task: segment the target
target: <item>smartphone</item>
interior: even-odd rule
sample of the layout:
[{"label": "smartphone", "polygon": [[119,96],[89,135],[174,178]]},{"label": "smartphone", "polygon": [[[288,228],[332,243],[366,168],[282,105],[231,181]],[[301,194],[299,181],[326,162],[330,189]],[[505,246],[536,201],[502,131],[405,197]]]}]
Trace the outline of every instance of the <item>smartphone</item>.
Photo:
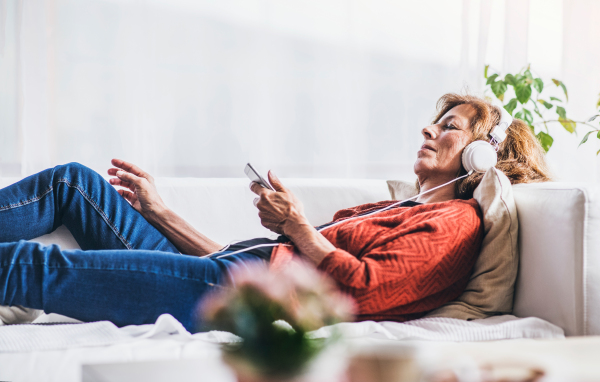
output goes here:
[{"label": "smartphone", "polygon": [[251,181],[255,182],[261,185],[262,187],[275,191],[275,189],[262,177],[260,175],[252,166],[249,162],[247,164],[244,170],[245,173]]}]

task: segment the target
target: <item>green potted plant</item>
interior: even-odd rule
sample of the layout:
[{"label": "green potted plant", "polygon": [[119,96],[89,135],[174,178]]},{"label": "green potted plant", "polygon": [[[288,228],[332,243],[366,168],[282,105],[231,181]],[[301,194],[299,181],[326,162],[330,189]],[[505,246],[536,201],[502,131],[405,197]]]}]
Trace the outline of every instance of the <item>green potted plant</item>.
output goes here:
[{"label": "green potted plant", "polygon": [[323,326],[352,319],[353,303],[349,298],[339,292],[331,280],[313,268],[299,263],[294,263],[281,271],[272,272],[262,265],[247,267],[233,275],[235,287],[229,286],[210,296],[201,303],[201,317],[206,328],[227,331],[238,335],[242,340],[237,343],[229,344],[223,347],[224,361],[232,367],[240,381],[275,381],[290,380],[301,374],[310,362],[335,338],[314,340],[309,338],[308,333]]},{"label": "green potted plant", "polygon": [[[550,126],[560,124],[568,133],[575,134],[578,124],[595,128],[586,134],[580,144],[585,143],[590,135],[595,132],[600,139],[600,130],[590,123],[599,115],[597,114],[586,121],[574,121],[568,117],[565,106],[568,101],[568,93],[566,85],[562,81],[553,78],[550,83],[560,90],[562,96],[551,95],[552,92],[542,79],[533,75],[529,65],[517,73],[508,73],[503,76],[499,73],[490,73],[489,64],[484,67],[484,77],[486,81],[486,94],[490,93],[503,104],[504,108],[515,118],[521,119],[527,123],[540,142],[546,152],[550,149],[554,141],[551,133]],[[600,114],[600,99],[597,105]]]}]

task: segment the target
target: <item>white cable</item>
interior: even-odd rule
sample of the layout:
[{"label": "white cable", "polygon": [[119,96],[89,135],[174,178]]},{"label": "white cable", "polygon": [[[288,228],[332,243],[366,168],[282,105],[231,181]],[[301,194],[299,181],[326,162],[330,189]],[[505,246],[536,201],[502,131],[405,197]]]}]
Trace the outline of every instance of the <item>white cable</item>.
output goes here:
[{"label": "white cable", "polygon": [[[349,221],[357,218],[361,218],[373,215],[384,211],[392,208],[403,203],[411,200],[448,185],[456,181],[471,175],[473,171],[469,172],[469,173],[436,187],[399,202],[394,203],[381,209],[368,213],[369,214],[355,216],[344,220],[339,221],[328,226],[322,228],[317,231],[320,232],[324,230]],[[277,246],[282,243],[271,243],[267,244],[262,244],[253,246],[229,253],[224,254],[216,257],[218,259],[225,257],[231,256],[236,254],[245,252],[255,248],[264,247],[272,247]],[[219,251],[214,253],[222,252],[227,249],[231,244],[229,244]],[[288,244],[282,244],[285,246],[291,246]]]},{"label": "white cable", "polygon": [[356,216],[343,220],[337,222],[322,228],[317,231],[320,232],[324,230],[335,226],[339,224],[344,223],[357,218],[361,218],[373,215],[384,211],[392,208],[398,205],[411,200],[448,185],[456,181],[466,177],[470,175],[472,171],[460,177],[454,179],[446,183],[409,198],[399,202],[395,203],[383,208],[364,215],[360,215]]},{"label": "white cable", "polygon": [[[240,250],[218,256],[215,257],[218,259],[224,257],[231,256],[240,253],[248,251],[252,249],[258,248],[261,247],[272,247],[277,246],[282,243],[271,243],[267,244],[261,244],[246,248],[244,248]],[[290,245],[288,244],[282,244],[288,246]],[[222,249],[224,250],[218,251],[221,252],[226,249]]]}]

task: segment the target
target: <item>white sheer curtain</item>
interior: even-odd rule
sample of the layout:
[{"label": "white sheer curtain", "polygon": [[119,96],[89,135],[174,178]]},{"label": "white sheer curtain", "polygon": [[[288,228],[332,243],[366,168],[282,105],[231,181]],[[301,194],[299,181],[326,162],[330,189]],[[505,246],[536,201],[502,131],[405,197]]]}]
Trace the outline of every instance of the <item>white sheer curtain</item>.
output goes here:
[{"label": "white sheer curtain", "polygon": [[[430,121],[440,94],[469,88],[474,94],[483,90],[482,69],[487,62],[498,70],[518,70],[530,61],[540,76],[562,78],[570,89],[570,111],[582,119],[592,112],[600,87],[598,61],[600,2],[593,0],[429,0],[423,1],[369,0],[0,0],[0,176],[23,176],[56,164],[77,160],[103,173],[113,156],[133,161],[158,176],[190,176],[239,177],[247,160],[260,169],[272,168],[281,176],[396,178],[410,178],[416,151],[421,141],[420,129]],[[577,140],[554,127],[558,139],[548,156],[558,177],[565,180],[598,178],[594,143],[576,150]]]}]

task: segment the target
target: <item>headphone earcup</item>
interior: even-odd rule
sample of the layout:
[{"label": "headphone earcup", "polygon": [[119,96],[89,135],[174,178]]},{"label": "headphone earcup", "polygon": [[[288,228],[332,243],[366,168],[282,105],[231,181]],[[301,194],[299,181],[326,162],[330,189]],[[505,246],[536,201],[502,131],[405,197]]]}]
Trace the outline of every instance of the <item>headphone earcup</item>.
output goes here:
[{"label": "headphone earcup", "polygon": [[497,154],[495,149],[489,142],[478,140],[471,143],[463,150],[462,159],[463,166],[467,172],[475,171],[473,172],[485,173],[489,168],[494,167],[497,163]]}]

